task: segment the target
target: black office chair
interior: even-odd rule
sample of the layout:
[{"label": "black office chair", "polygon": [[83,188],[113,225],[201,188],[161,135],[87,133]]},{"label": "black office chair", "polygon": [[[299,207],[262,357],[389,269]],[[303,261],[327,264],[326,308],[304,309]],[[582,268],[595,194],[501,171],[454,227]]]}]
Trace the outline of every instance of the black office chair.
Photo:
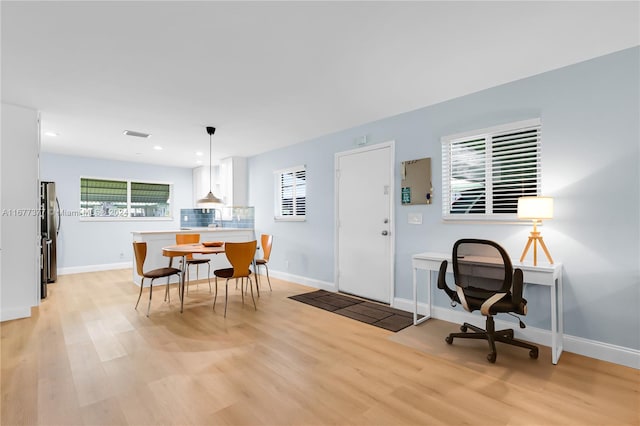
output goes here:
[{"label": "black office chair", "polygon": [[[488,341],[491,352],[486,356],[490,363],[495,363],[497,356],[495,341],[529,349],[529,357],[538,359],[538,347],[514,338],[514,331],[510,329],[496,331],[493,316],[500,313],[527,315],[527,301],[522,297],[523,283],[523,274],[521,269],[513,269],[511,261],[505,250],[494,241],[474,239],[461,239],[454,244],[452,256],[455,285],[455,291],[448,287],[446,280],[447,261],[443,261],[439,270],[438,287],[446,292],[452,301],[452,305],[459,303],[468,311],[480,310],[486,318],[486,330],[467,323],[460,326],[461,333],[452,333],[444,339],[448,344],[452,344],[454,338],[484,339]],[[520,328],[525,328],[524,323],[519,319]],[[466,332],[469,328],[474,332]]]}]

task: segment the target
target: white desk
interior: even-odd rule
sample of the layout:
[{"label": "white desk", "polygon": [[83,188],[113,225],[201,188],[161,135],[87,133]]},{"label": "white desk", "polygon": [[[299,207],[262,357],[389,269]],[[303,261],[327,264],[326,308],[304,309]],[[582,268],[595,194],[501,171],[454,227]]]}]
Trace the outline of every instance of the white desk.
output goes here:
[{"label": "white desk", "polygon": [[[513,261],[513,267],[522,269],[525,284],[531,284],[547,286],[550,288],[552,359],[552,363],[556,365],[563,350],[563,335],[562,264],[558,263],[551,265],[542,265],[534,266],[530,263],[522,263]],[[432,310],[432,271],[438,272],[442,261],[447,260],[448,264],[447,272],[452,272],[451,254],[427,252],[418,254],[412,256],[413,278],[414,325],[418,324],[430,318]],[[427,294],[428,302],[426,312],[423,318],[418,319],[417,310],[418,305],[417,298],[417,269],[427,270]]]}]

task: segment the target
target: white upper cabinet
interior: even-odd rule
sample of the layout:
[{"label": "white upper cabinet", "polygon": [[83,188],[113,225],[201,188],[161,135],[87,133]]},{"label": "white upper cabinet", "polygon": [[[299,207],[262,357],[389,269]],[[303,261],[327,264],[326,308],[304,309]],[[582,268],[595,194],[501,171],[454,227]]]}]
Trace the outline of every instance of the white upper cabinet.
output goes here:
[{"label": "white upper cabinet", "polygon": [[220,166],[220,186],[221,194],[227,206],[247,206],[248,199],[247,159],[243,157],[229,157],[222,160]]},{"label": "white upper cabinet", "polygon": [[211,171],[212,179],[211,187],[209,184],[210,176],[209,166],[202,166],[193,169],[193,194],[194,206],[198,207],[198,199],[203,198],[209,191],[210,186],[214,195],[222,199],[226,206],[246,206],[248,201],[247,159],[243,157],[230,157],[222,160],[219,165],[214,165]]}]

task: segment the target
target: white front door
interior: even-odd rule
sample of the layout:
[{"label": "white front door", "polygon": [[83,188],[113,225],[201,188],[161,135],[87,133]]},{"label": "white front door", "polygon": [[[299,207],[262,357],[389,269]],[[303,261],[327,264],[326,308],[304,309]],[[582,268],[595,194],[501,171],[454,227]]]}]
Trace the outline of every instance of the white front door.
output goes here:
[{"label": "white front door", "polygon": [[336,154],[336,203],[337,215],[336,282],[339,291],[390,304],[393,291],[393,219],[392,215],[393,185],[393,142],[368,147]]}]

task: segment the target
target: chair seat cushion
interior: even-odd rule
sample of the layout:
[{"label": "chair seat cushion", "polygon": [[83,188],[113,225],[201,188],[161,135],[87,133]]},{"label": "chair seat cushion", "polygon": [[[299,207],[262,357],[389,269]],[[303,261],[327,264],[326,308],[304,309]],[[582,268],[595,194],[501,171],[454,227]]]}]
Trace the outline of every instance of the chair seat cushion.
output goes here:
[{"label": "chair seat cushion", "polygon": [[[523,298],[521,303],[517,305],[513,302],[511,294],[507,294],[501,299],[492,305],[491,309],[488,311],[492,314],[512,312],[523,315],[525,315],[525,308],[527,301]],[[471,311],[479,310],[484,302],[492,296],[496,292],[488,292],[480,289],[470,288],[463,289],[467,303]]]},{"label": "chair seat cushion", "polygon": [[165,268],[160,268],[145,272],[143,275],[146,278],[150,278],[154,279],[155,278],[166,277],[172,275],[177,274],[181,272],[181,270],[176,268],[164,267]]},{"label": "chair seat cushion", "polygon": [[193,259],[188,259],[187,262],[189,264],[200,264],[209,263],[210,261],[210,259],[202,258],[195,258]]},{"label": "chair seat cushion", "polygon": [[[214,275],[221,278],[232,278],[234,274],[234,269],[232,268],[226,268],[224,269],[214,270]],[[248,270],[246,274],[247,276],[251,274],[251,270]]]}]

